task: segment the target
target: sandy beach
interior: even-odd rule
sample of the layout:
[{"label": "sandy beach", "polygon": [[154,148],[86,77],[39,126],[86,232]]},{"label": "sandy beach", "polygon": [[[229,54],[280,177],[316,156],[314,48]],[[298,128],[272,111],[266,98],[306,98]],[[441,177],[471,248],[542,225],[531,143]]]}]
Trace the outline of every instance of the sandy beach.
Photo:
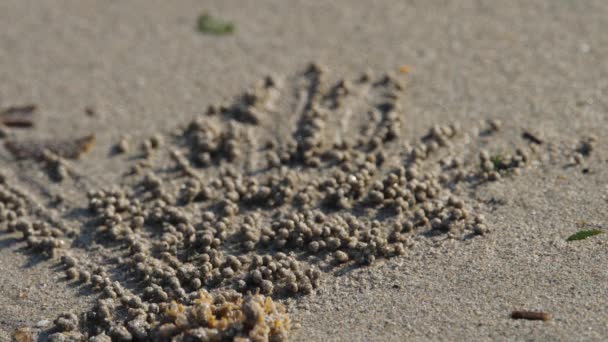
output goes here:
[{"label": "sandy beach", "polygon": [[[369,3],[346,1],[79,1],[73,0],[33,1],[7,0],[0,2],[0,111],[35,103],[32,128],[1,127],[0,152],[1,190],[2,218],[0,225],[0,340],[12,341],[18,328],[42,342],[58,331],[54,320],[65,311],[80,317],[79,336],[86,340],[98,332],[81,318],[98,309],[100,298],[120,297],[118,287],[144,303],[124,304],[102,330],[118,341],[117,324],[126,320],[128,307],[151,311],[144,287],[169,296],[156,306],[184,299],[197,290],[233,288],[243,294],[258,291],[285,308],[292,323],[287,338],[296,341],[519,341],[602,341],[608,337],[608,233],[573,242],[566,239],[580,230],[606,229],[608,89],[608,4],[602,1],[376,1]],[[125,222],[116,199],[123,191],[144,222],[127,233],[111,232],[114,207]],[[90,274],[108,276],[112,283],[107,291],[69,277],[65,255],[73,256]],[[170,208],[181,209],[193,228],[167,228],[153,219],[159,197]],[[166,284],[132,275],[141,252],[165,268]],[[204,11],[235,25],[232,34],[215,35],[197,31],[197,19]],[[552,316],[546,321],[511,319],[513,310],[544,311]],[[10,144],[21,151],[32,141],[60,148],[29,153],[18,161]],[[211,264],[209,282],[178,266],[201,268]],[[30,222],[44,222],[46,228],[14,228],[20,214]],[[88,149],[63,143],[91,135],[96,139]],[[195,244],[195,232],[214,231],[204,247]],[[259,183],[269,189],[265,197],[247,192]],[[279,272],[270,263],[299,264]],[[256,266],[256,256],[268,257],[263,269]],[[316,234],[314,221],[331,227]],[[191,253],[203,250],[207,256],[192,261]],[[24,235],[30,229],[37,240],[28,242]],[[113,202],[112,215],[105,213],[107,202]],[[226,216],[235,222],[235,228],[221,220]],[[259,269],[265,283],[252,274]],[[74,147],[79,159],[68,157]],[[156,321],[148,316],[151,332]],[[131,326],[128,335],[137,340]]]}]

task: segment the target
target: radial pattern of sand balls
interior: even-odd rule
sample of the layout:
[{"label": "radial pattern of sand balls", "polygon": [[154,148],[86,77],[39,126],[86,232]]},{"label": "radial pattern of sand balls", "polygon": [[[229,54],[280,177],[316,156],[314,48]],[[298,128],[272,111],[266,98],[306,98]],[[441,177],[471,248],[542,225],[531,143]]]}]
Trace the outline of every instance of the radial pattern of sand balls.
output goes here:
[{"label": "radial pattern of sand balls", "polygon": [[[5,182],[0,187],[0,219],[9,231],[21,231],[29,248],[59,260],[69,281],[79,282],[100,294],[94,309],[79,316],[71,313],[59,315],[49,337],[55,341],[139,341],[144,340],[207,341],[233,339],[258,341],[287,339],[292,325],[281,302],[285,299],[312,294],[332,272],[344,267],[364,267],[384,258],[405,257],[415,245],[467,239],[490,232],[482,216],[475,212],[475,203],[467,199],[466,190],[479,184],[517,175],[535,156],[535,147],[523,141],[517,149],[497,156],[476,148],[471,140],[499,132],[500,122],[490,121],[478,128],[465,130],[457,122],[437,124],[418,138],[405,136],[409,118],[401,100],[405,90],[404,79],[393,75],[374,76],[369,73],[331,83],[324,68],[314,63],[301,73],[287,78],[269,76],[230,102],[210,106],[189,123],[142,141],[138,149],[123,137],[112,151],[127,155],[131,167],[121,183],[88,191],[87,220],[79,227],[65,225],[38,212],[27,212],[27,198]],[[80,246],[81,254],[64,247],[71,245]]]}]

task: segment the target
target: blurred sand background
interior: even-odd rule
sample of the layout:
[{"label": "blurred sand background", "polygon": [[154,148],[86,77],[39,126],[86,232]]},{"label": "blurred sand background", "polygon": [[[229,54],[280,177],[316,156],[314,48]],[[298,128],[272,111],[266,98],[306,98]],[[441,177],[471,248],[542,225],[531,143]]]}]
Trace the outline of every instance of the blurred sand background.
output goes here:
[{"label": "blurred sand background", "polygon": [[[487,237],[401,259],[380,262],[331,279],[316,294],[302,299],[292,308],[292,318],[302,324],[292,337],[300,341],[319,340],[605,340],[608,335],[608,234],[575,243],[565,243],[565,238],[577,230],[576,222],[604,225],[607,219],[606,129],[608,121],[608,4],[604,1],[372,1],[143,1],[38,1],[0,0],[0,107],[29,103],[38,104],[40,113],[36,129],[16,135],[58,136],[76,132],[96,132],[97,145],[77,166],[100,184],[114,181],[122,165],[120,160],[107,158],[109,148],[124,133],[142,137],[177,125],[202,112],[208,104],[233,96],[267,73],[289,74],[314,60],[326,65],[336,75],[354,75],[366,69],[381,72],[409,64],[404,122],[414,139],[435,122],[460,121],[463,125],[487,118],[499,118],[514,138],[523,126],[541,130],[547,140],[575,141],[585,134],[595,134],[600,141],[586,175],[576,168],[532,168],[513,181],[495,183],[479,188],[473,197],[501,202],[485,215],[494,231]],[[0,237],[0,339],[7,340],[14,329],[54,317],[61,311],[86,309],[92,299],[63,282],[51,263],[31,257],[10,236]],[[220,37],[203,35],[195,30],[196,17],[203,9],[235,22],[236,34]],[[45,177],[36,169],[21,170],[3,158],[1,167],[18,174],[21,181],[60,192],[57,184],[44,184]],[[547,310],[555,316],[549,323],[510,320],[510,311],[519,308]],[[96,115],[86,116],[85,107],[94,108]]]}]

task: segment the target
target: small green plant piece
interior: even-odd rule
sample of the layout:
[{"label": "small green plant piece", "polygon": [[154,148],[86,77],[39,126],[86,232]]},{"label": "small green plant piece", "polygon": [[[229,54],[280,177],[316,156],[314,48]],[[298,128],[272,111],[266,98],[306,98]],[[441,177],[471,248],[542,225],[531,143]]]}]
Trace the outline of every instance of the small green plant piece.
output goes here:
[{"label": "small green plant piece", "polygon": [[198,30],[203,33],[218,35],[224,35],[233,33],[235,29],[234,24],[231,22],[216,18],[204,11],[198,18]]},{"label": "small green plant piece", "polygon": [[491,161],[493,165],[495,170],[502,170],[507,168],[504,162],[503,157],[504,156],[498,155],[493,155],[495,156],[490,157],[490,161]]},{"label": "small green plant piece", "polygon": [[574,241],[581,240],[603,233],[603,230],[599,229],[594,229],[590,230],[582,230],[572,235],[567,238],[567,241]]}]

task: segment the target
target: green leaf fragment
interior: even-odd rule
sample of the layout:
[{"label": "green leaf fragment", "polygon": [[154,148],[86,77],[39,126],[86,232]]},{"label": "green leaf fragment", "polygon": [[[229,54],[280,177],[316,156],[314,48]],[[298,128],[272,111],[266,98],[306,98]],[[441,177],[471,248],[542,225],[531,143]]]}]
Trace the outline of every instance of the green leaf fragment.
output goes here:
[{"label": "green leaf fragment", "polygon": [[233,23],[220,19],[216,18],[205,12],[200,15],[198,21],[198,27],[199,31],[205,33],[218,35],[222,35],[229,34],[233,32],[235,28]]},{"label": "green leaf fragment", "polygon": [[498,155],[496,155],[491,157],[490,156],[490,161],[491,161],[493,165],[496,170],[500,170],[503,166],[503,160],[502,156]]},{"label": "green leaf fragment", "polygon": [[581,240],[603,233],[603,230],[599,229],[595,229],[591,230],[582,230],[572,235],[567,238],[567,241],[574,241]]}]

